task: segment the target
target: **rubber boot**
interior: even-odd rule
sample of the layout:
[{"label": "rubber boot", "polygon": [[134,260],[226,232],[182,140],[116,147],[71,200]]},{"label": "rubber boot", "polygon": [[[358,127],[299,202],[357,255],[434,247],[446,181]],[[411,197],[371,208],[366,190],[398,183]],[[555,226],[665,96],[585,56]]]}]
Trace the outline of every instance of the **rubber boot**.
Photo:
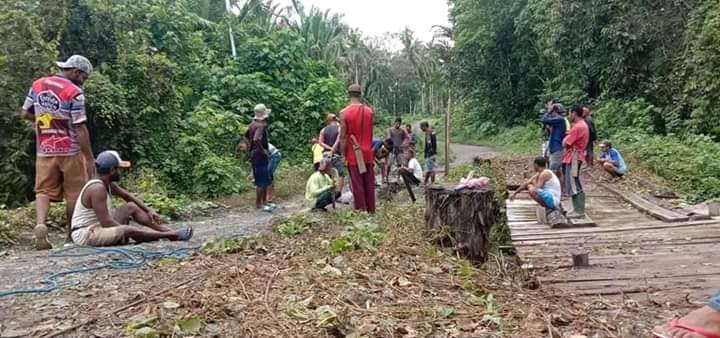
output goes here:
[{"label": "rubber boot", "polygon": [[584,192],[580,192],[572,196],[573,211],[567,214],[567,218],[573,219],[584,218],[585,216],[585,196]]}]

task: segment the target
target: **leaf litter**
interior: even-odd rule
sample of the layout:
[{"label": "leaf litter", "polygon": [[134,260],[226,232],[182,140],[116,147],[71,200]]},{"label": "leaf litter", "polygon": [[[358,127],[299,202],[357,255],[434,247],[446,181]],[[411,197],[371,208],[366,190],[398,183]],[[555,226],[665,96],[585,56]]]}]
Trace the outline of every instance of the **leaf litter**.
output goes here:
[{"label": "leaf litter", "polygon": [[[379,214],[371,218],[343,209],[325,215],[301,234],[290,236],[285,232],[243,239],[221,239],[205,246],[212,249],[174,265],[166,264],[138,271],[125,292],[145,290],[132,300],[144,302],[114,315],[102,315],[110,310],[98,310],[97,320],[80,328],[80,332],[123,332],[123,328],[142,329],[149,336],[170,336],[197,335],[251,337],[537,337],[559,334],[605,337],[620,336],[612,321],[595,319],[607,312],[546,287],[535,290],[526,288],[530,275],[511,259],[497,258],[478,268],[448,249],[435,247],[427,241],[424,231],[422,207],[383,205]],[[97,296],[72,298],[72,305],[87,309],[109,300],[102,296],[106,289],[97,284],[92,290]],[[153,297],[152,292],[194,275],[194,282]],[[118,286],[130,275],[109,271],[103,278]],[[339,253],[330,243],[338,239],[348,242]],[[123,305],[131,301],[114,298],[116,304]],[[67,318],[60,309],[56,318]]]}]

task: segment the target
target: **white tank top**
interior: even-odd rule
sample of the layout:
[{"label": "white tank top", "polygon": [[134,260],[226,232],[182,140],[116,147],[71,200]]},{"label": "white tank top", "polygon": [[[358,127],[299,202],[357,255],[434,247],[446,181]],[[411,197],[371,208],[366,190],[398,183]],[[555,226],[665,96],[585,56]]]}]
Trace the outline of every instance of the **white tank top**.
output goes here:
[{"label": "white tank top", "polygon": [[[84,228],[99,224],[99,221],[94,210],[83,205],[82,198],[87,188],[93,184],[104,184],[100,179],[94,179],[87,182],[81,191],[74,209],[71,225],[72,230]],[[111,210],[111,194],[108,192],[106,201],[108,210]]]},{"label": "white tank top", "polygon": [[558,177],[551,171],[546,169],[545,171],[551,173],[551,179],[545,182],[545,183],[541,189],[546,191],[550,193],[555,201],[556,205],[560,202],[561,198],[561,186]]}]

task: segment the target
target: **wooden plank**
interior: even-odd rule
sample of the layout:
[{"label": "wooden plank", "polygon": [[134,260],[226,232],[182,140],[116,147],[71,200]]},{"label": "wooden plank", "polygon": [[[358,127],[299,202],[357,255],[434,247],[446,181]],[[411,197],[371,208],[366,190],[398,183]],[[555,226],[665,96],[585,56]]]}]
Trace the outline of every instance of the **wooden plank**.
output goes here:
[{"label": "wooden plank", "polygon": [[638,194],[631,192],[621,190],[602,183],[598,183],[601,187],[614,193],[624,200],[638,209],[654,217],[666,222],[681,222],[689,220],[689,216],[683,215],[658,206],[646,200]]}]

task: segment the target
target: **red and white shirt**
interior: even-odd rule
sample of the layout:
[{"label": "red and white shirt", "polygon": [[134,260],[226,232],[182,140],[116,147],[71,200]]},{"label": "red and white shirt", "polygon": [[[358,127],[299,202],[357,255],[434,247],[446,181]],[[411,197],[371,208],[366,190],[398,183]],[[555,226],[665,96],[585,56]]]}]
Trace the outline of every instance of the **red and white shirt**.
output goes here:
[{"label": "red and white shirt", "polygon": [[26,98],[23,109],[35,116],[35,125],[37,145],[37,156],[43,157],[62,156],[71,156],[81,152],[77,134],[76,125],[84,123],[87,121],[83,90],[67,78],[59,76],[42,77],[34,82]]}]

